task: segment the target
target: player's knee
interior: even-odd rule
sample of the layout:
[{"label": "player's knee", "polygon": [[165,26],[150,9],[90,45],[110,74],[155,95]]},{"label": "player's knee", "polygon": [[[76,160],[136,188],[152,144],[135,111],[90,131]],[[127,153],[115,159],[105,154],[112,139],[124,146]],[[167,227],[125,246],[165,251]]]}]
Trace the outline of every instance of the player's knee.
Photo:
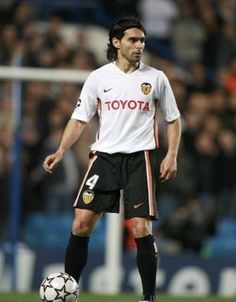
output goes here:
[{"label": "player's knee", "polygon": [[146,236],[149,234],[150,234],[150,228],[149,224],[147,220],[143,218],[133,218],[132,220],[132,224],[131,228],[134,238],[138,238]]},{"label": "player's knee", "polygon": [[76,218],[73,222],[72,228],[72,232],[74,235],[81,236],[90,236],[92,231],[92,225],[91,225],[86,221],[85,220]]}]

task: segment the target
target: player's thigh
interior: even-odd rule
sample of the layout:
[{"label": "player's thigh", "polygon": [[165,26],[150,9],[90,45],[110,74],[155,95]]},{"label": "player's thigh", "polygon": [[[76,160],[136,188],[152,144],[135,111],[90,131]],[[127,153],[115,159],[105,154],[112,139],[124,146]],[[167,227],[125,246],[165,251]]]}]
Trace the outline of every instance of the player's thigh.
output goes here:
[{"label": "player's thigh", "polygon": [[85,209],[90,210],[96,213],[111,212],[119,212],[119,207],[120,187],[117,179],[117,175],[119,170],[119,166],[116,159],[109,155],[104,153],[100,153],[97,155],[95,154],[90,162],[87,173],[86,173],[81,186],[75,202],[74,207],[81,209]]},{"label": "player's thigh", "polygon": [[155,189],[156,182],[155,180],[155,176],[153,172],[154,165],[153,164],[150,151],[146,151],[140,152],[131,156],[129,160],[128,167],[128,171],[129,175],[128,182],[124,189],[124,196],[125,216],[126,218],[143,217],[154,219],[158,218],[157,217]]},{"label": "player's thigh", "polygon": [[72,232],[74,235],[85,236],[89,236],[93,230],[97,222],[102,215],[102,213],[97,213],[93,211],[87,209],[83,209],[75,208],[75,215],[72,227]]}]

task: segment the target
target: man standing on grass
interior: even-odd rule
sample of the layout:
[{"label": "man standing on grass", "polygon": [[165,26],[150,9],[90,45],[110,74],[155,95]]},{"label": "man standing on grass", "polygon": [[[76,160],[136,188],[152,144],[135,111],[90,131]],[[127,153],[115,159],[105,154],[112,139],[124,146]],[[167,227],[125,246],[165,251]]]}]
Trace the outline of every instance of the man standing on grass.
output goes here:
[{"label": "man standing on grass", "polygon": [[65,271],[78,281],[87,261],[89,237],[98,220],[104,212],[119,212],[120,190],[123,189],[125,218],[130,219],[132,232],[137,246],[137,265],[142,284],[142,301],[155,302],[156,275],[158,251],[152,234],[151,221],[157,218],[155,195],[155,183],[153,159],[158,144],[157,129],[157,106],[159,106],[167,123],[167,134],[168,148],[167,153],[160,165],[160,179],[165,182],[176,176],[177,166],[177,156],[181,134],[180,115],[169,81],[162,71],[153,68],[140,61],[144,50],[146,33],[143,26],[137,18],[131,17],[125,17],[117,20],[109,32],[109,42],[107,52],[107,57],[110,62],[91,73],[85,82],[75,109],[65,129],[58,148],[55,153],[46,157],[43,166],[47,172],[52,173],[54,168],[62,159],[64,154],[79,138],[84,128],[97,111],[99,117],[100,125],[94,144],[92,144],[88,169],[84,177],[74,204],[75,214],[71,236],[66,250],[65,261]]}]

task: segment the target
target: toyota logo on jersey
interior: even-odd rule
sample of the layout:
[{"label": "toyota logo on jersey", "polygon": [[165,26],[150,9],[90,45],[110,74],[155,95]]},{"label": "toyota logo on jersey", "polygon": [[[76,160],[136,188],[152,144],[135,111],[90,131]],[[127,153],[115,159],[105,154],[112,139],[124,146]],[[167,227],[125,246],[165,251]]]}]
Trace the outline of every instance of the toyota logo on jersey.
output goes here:
[{"label": "toyota logo on jersey", "polygon": [[152,87],[150,83],[142,83],[141,85],[141,89],[144,95],[148,95],[151,91]]},{"label": "toyota logo on jersey", "polygon": [[138,100],[113,100],[111,101],[106,101],[105,104],[107,107],[108,111],[113,110],[126,109],[144,111],[150,111],[150,106],[149,102],[146,102]]}]

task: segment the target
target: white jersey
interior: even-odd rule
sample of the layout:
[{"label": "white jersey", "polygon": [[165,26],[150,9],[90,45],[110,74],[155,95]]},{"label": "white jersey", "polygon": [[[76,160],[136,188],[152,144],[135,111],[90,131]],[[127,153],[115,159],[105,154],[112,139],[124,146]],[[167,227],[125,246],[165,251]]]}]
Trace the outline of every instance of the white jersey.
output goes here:
[{"label": "white jersey", "polygon": [[173,93],[168,80],[163,72],[141,63],[139,69],[130,74],[125,73],[117,67],[115,63],[109,63],[96,70],[91,73],[85,82],[81,92],[80,98],[72,115],[71,118],[82,121],[89,122],[96,112],[98,112],[100,126],[96,136],[96,141],[91,145],[91,150],[105,152],[110,154],[119,152],[124,153],[132,153],[138,151],[155,149],[158,145],[156,112],[158,104],[163,115],[167,122],[171,122],[180,116]]}]

